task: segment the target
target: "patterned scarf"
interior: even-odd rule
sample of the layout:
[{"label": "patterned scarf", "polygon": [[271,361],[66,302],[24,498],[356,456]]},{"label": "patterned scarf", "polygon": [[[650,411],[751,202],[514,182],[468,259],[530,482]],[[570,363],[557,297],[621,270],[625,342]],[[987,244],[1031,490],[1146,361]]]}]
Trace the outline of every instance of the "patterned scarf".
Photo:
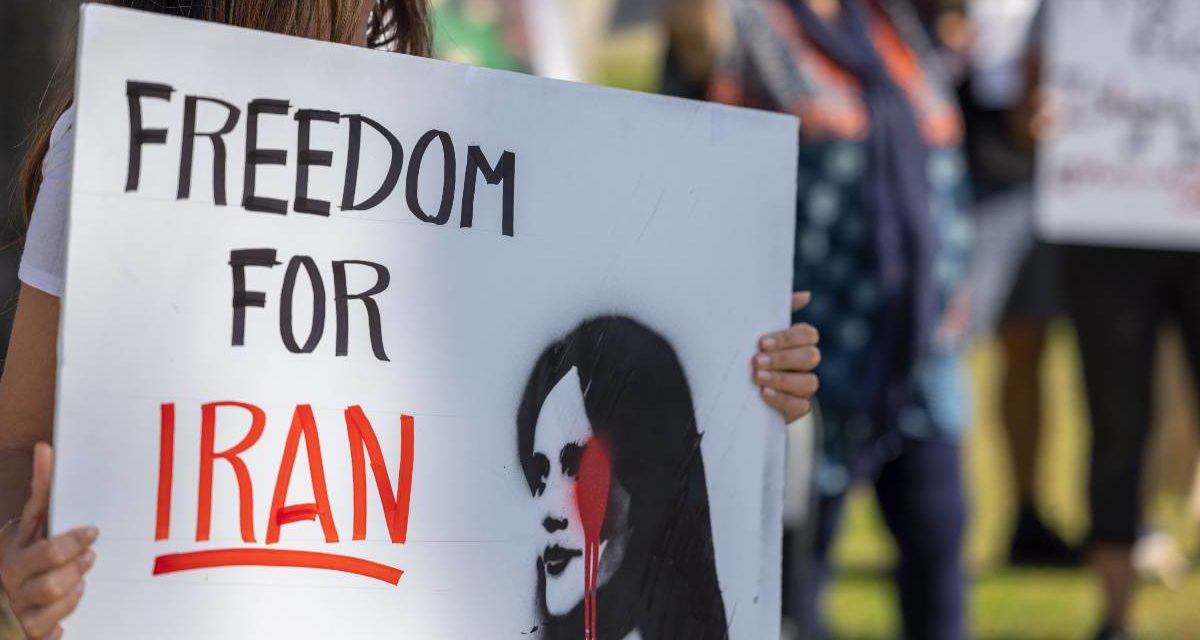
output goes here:
[{"label": "patterned scarf", "polygon": [[926,172],[929,148],[922,136],[914,110],[902,88],[892,79],[869,34],[870,9],[863,0],[842,0],[841,18],[830,22],[817,16],[805,0],[790,0],[807,36],[830,58],[860,81],[871,127],[866,142],[867,172],[864,182],[864,203],[873,231],[879,283],[885,302],[874,333],[859,409],[868,413],[878,426],[892,426],[913,389],[920,359],[926,351],[933,324],[938,321],[934,265],[938,239],[930,206],[930,189]]}]

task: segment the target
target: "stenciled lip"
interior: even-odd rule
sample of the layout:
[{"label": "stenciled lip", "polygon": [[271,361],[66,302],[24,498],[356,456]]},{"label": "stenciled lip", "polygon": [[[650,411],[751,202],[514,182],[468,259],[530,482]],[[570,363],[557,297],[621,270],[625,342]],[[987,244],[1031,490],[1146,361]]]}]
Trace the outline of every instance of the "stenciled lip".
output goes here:
[{"label": "stenciled lip", "polygon": [[581,550],[573,550],[564,548],[558,545],[545,548],[542,558],[546,573],[552,576],[556,576],[561,575],[572,560],[583,555]]}]

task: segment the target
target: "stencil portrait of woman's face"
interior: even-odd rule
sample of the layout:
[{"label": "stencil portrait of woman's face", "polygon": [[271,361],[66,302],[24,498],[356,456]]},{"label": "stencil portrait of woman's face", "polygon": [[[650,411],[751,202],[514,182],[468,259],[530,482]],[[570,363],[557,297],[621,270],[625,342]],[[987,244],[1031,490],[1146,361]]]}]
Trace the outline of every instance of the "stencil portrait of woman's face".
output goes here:
[{"label": "stencil portrait of woman's face", "polygon": [[585,554],[589,538],[597,538],[599,559],[593,590],[605,585],[620,566],[628,538],[629,496],[612,475],[609,453],[600,450],[604,445],[596,438],[586,412],[578,371],[572,367],[556,384],[546,398],[537,419],[533,442],[533,463],[539,472],[539,483],[532,487],[537,512],[540,556],[545,588],[544,599],[548,614],[556,616],[565,615],[584,600],[589,579]]}]

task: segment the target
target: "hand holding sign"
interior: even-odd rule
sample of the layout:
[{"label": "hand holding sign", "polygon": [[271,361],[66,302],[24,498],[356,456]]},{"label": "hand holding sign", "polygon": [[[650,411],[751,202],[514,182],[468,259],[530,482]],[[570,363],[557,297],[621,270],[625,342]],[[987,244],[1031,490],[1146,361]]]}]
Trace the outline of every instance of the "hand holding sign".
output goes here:
[{"label": "hand holding sign", "polygon": [[30,640],[51,640],[61,637],[62,629],[58,624],[78,606],[84,588],[83,576],[91,569],[95,557],[90,548],[99,533],[94,527],[80,527],[50,538],[45,538],[52,459],[51,447],[40,442],[35,449],[31,493],[15,531],[4,543],[4,551],[0,565],[0,580],[10,599],[12,608]]},{"label": "hand holding sign", "polygon": [[[819,334],[816,328],[807,323],[796,323],[785,331],[764,336],[760,342],[760,350],[754,361],[754,382],[760,386],[763,399],[773,408],[781,413],[789,423],[807,415],[811,409],[811,400],[818,388],[818,378],[813,372],[820,363]],[[811,292],[798,292],[792,296],[792,311],[797,312],[806,307],[811,300]]]}]

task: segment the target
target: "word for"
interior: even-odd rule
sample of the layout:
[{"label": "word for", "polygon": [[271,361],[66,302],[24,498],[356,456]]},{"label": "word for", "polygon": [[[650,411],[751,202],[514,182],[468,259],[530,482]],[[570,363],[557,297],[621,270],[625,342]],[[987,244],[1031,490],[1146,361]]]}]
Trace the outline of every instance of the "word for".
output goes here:
[{"label": "word for", "polygon": [[[256,405],[235,401],[220,401],[201,405],[200,459],[195,542],[209,541],[212,516],[212,484],[215,465],[219,461],[229,464],[238,485],[238,513],[242,542],[257,543],[253,510],[253,486],[249,470],[241,456],[257,444],[267,424],[266,413]],[[265,545],[278,544],[282,526],[299,521],[320,521],[326,543],[336,543],[340,539],[332,513],[318,431],[311,405],[296,405],[280,459],[269,510],[266,515]],[[414,419],[404,414],[400,421],[401,448],[394,487],[391,481],[375,430],[360,406],[354,405],[343,411],[349,444],[353,511],[352,540],[365,540],[367,531],[367,471],[368,463],[376,485],[391,543],[403,544],[407,537],[414,462]],[[213,549],[160,556],[155,560],[154,574],[220,566],[247,565],[318,568],[357,573],[395,584],[402,572],[392,567],[346,555],[259,547],[255,548]],[[157,542],[171,538],[171,502],[174,483],[175,403],[165,403],[160,406],[160,442],[155,535]],[[301,442],[309,471],[313,503],[285,504]],[[215,450],[219,408],[226,417],[221,423],[226,430],[230,409],[242,414],[241,425],[249,415],[250,425],[244,436],[233,446],[220,452]]]},{"label": "word for", "polygon": [[[312,148],[312,129],[318,122],[325,126],[344,125],[347,132],[346,167],[339,207],[344,211],[361,211],[376,207],[390,197],[404,171],[404,148],[396,136],[380,123],[364,115],[312,109],[297,109],[293,116],[296,129],[295,187],[290,206],[294,212],[328,217],[332,202],[309,193],[309,176],[314,167],[332,167],[333,151]],[[430,129],[414,143],[406,175],[405,196],[409,211],[420,221],[444,226],[451,218],[458,178],[455,146],[448,132]],[[219,98],[185,94],[182,121],[176,134],[182,137],[176,198],[183,200],[190,198],[196,139],[207,138],[213,149],[212,182],[215,205],[226,206],[227,136],[243,122],[241,109]],[[264,165],[288,165],[287,150],[260,147],[258,137],[260,117],[285,117],[292,111],[289,101],[263,98],[250,101],[245,108],[245,144],[242,207],[251,211],[286,215],[290,202],[276,194],[267,195],[257,192],[257,167]],[[502,185],[502,234],[514,236],[515,180],[516,155],[506,150],[493,165],[477,145],[468,146],[461,201],[460,227],[469,228],[473,224],[477,179],[481,174],[488,185]],[[126,83],[130,137],[125,191],[138,191],[141,174],[143,146],[166,143],[172,128],[146,126],[142,111],[142,100],[171,101],[175,88],[166,84],[130,81]],[[390,149],[389,165],[382,183],[368,196],[359,200],[358,181],[364,125],[387,142]],[[427,210],[418,197],[421,171],[425,168],[425,154],[436,141],[442,153],[441,193],[436,210]],[[213,131],[197,131],[197,113],[200,103],[225,110],[224,125]]]},{"label": "word for", "polygon": [[[320,343],[325,330],[326,292],[324,281],[316,262],[307,255],[296,255],[290,259],[284,272],[279,301],[279,329],[283,344],[291,353],[312,353]],[[366,310],[372,350],[378,360],[389,361],[384,349],[380,311],[374,297],[386,290],[390,282],[390,271],[381,264],[360,260],[341,260],[332,262],[335,313],[336,317],[336,356],[345,356],[348,352],[349,320],[349,301],[355,300],[361,301]],[[266,292],[247,289],[246,267],[272,268],[281,264],[276,260],[277,250],[269,248],[231,250],[229,262],[232,272],[233,287],[232,308],[232,346],[243,346],[245,339],[245,318],[247,307],[266,307]],[[302,344],[296,339],[293,324],[293,302],[296,285],[302,268],[312,292],[312,319],[308,333]],[[375,283],[365,291],[357,293],[347,292],[347,266],[367,267],[375,272]]]}]

